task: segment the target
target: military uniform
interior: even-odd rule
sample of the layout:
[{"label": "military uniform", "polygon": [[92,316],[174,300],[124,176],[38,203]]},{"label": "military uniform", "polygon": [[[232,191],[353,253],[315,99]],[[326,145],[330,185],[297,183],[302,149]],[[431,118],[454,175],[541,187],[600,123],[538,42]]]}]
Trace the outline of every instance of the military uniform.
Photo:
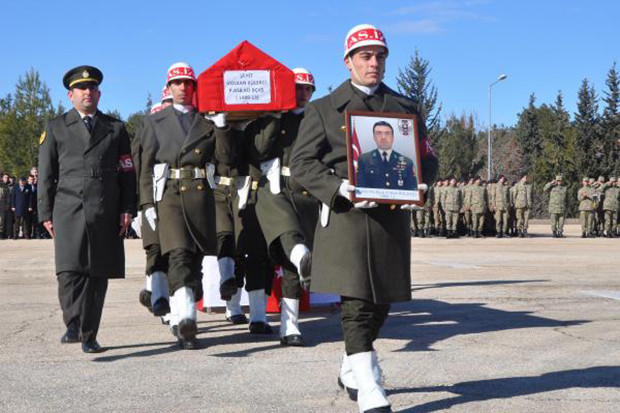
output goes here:
[{"label": "military uniform", "polygon": [[[297,324],[299,301],[302,296],[302,286],[299,273],[303,273],[301,266],[302,255],[309,253],[313,246],[316,225],[318,221],[318,202],[299,182],[289,169],[292,151],[298,136],[299,128],[304,116],[303,112],[298,114],[290,112],[282,114],[281,119],[271,119],[276,127],[274,133],[261,135],[255,142],[263,161],[273,162],[277,158],[281,166],[280,177],[272,177],[264,176],[259,183],[257,211],[258,218],[269,248],[270,257],[283,268],[282,293],[284,306],[291,306],[281,309],[284,321],[281,325],[281,343],[285,345],[304,345]],[[272,179],[279,179],[279,185],[274,185]],[[308,272],[304,277],[311,277]],[[289,314],[293,318],[288,321]],[[286,325],[289,321],[288,330]]]},{"label": "military uniform", "polygon": [[[147,278],[147,289],[140,292],[140,302],[147,306],[152,313],[156,316],[163,316],[170,312],[167,280],[168,262],[161,253],[161,248],[157,229],[153,230],[142,215],[140,221],[140,232],[143,246],[146,256],[145,275]],[[132,148],[132,156],[136,170],[137,182],[139,188],[141,169],[143,147],[142,142],[142,134],[140,134],[133,139],[131,144]],[[148,174],[148,179],[152,176]],[[145,212],[141,210],[141,215]]]},{"label": "military uniform", "polygon": [[446,228],[448,232],[447,237],[457,237],[457,228],[460,211],[462,207],[462,192],[455,186],[451,185],[443,189],[443,195],[442,204],[444,208],[446,220]]},{"label": "military uniform", "polygon": [[580,220],[582,232],[582,237],[590,236],[592,235],[595,204],[595,193],[594,188],[588,186],[584,186],[577,192],[577,198],[579,202]]},{"label": "military uniform", "polygon": [[530,184],[522,180],[514,186],[514,205],[516,213],[516,223],[519,236],[526,236],[529,224],[529,217],[531,208],[533,204],[532,199],[532,193]]},{"label": "military uniform", "polygon": [[494,187],[494,191],[493,202],[497,235],[501,238],[504,234],[508,235],[508,213],[510,206],[510,187],[499,182]]},{"label": "military uniform", "polygon": [[605,183],[603,176],[599,176],[598,180],[594,183],[593,187],[595,192],[595,207],[593,221],[593,232],[598,236],[603,236],[603,233],[605,225],[605,213],[604,208],[605,190],[603,187]]},{"label": "military uniform", "polygon": [[[338,196],[339,188],[348,175],[347,152],[344,126],[344,110],[369,110],[380,112],[416,113],[415,104],[381,84],[374,94],[368,96],[355,88],[350,81],[345,81],[332,94],[311,103],[308,107],[292,157],[292,173],[300,183],[324,204],[323,208],[330,208],[329,222],[325,225],[318,225],[315,238],[312,291],[340,294],[345,302],[350,298],[366,303],[363,307],[372,309],[379,315],[370,327],[373,334],[367,335],[344,320],[345,340],[347,352],[355,353],[362,349],[367,352],[387,314],[389,303],[410,300],[410,257],[409,212],[382,204],[373,209],[357,209],[345,198]],[[433,182],[437,169],[437,161],[433,154],[427,153],[422,158],[422,175],[427,183]]]},{"label": "military uniform", "polygon": [[601,190],[604,194],[604,199],[602,208],[604,212],[605,220],[605,235],[610,238],[614,236],[617,225],[617,214],[620,204],[620,189],[617,185],[617,180],[615,177],[611,177],[609,182],[602,185]]},{"label": "military uniform", "polygon": [[356,175],[356,186],[372,188],[392,189],[413,190],[417,190],[417,179],[414,172],[414,166],[413,161],[397,152],[392,150],[390,155],[387,155],[387,151],[383,151],[376,149],[372,151],[364,153],[359,157]]},{"label": "military uniform", "polygon": [[426,195],[426,202],[423,207],[424,225],[424,235],[429,236],[431,232],[432,227],[434,218],[433,213],[435,201],[435,185],[430,186]]},{"label": "military uniform", "polygon": [[549,193],[549,209],[552,233],[554,237],[563,237],[563,230],[567,198],[567,187],[561,184],[561,176],[556,177],[556,181],[547,183],[543,189],[544,191]]},{"label": "military uniform", "polygon": [[445,217],[441,201],[443,193],[444,188],[441,182],[437,182],[433,187],[434,188],[433,192],[434,192],[433,214],[435,230],[439,236],[445,235]]},{"label": "military uniform", "polygon": [[91,133],[75,108],[49,121],[41,138],[39,150],[38,211],[40,222],[52,221],[54,230],[55,268],[59,284],[59,295],[64,321],[68,328],[72,325],[80,324],[82,343],[95,343],[109,278],[123,278],[125,274],[125,263],[123,239],[118,233],[121,213],[135,214],[136,198],[136,183],[128,135],[122,122],[100,112],[95,112]]},{"label": "military uniform", "polygon": [[473,182],[469,182],[462,187],[463,208],[463,217],[468,236],[473,236],[473,219],[470,202],[470,193],[473,186]]},{"label": "military uniform", "polygon": [[484,226],[484,221],[488,203],[487,191],[485,187],[479,184],[474,183],[469,190],[467,194],[467,202],[472,215],[472,230],[476,239],[481,236]]},{"label": "military uniform", "polygon": [[[177,307],[179,322],[179,337],[184,348],[195,349],[196,319],[194,302],[202,298],[202,263],[204,255],[215,255],[217,246],[215,222],[215,200],[209,181],[211,171],[210,164],[216,154],[223,160],[233,156],[231,143],[235,133],[230,127],[218,128],[191,109],[174,104],[144,119],[142,141],[143,147],[140,186],[140,204],[147,216],[151,207],[157,210],[157,228],[161,249],[161,253],[168,261],[168,284],[173,310]],[[154,194],[154,174],[159,184],[155,186],[158,194]]]}]

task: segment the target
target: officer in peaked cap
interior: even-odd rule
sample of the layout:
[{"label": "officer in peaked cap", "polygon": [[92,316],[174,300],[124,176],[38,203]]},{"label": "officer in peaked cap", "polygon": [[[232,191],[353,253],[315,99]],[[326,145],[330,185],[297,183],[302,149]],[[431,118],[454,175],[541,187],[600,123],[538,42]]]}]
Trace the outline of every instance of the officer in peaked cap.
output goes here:
[{"label": "officer in peaked cap", "polygon": [[78,85],[83,86],[90,84],[98,86],[103,82],[103,75],[101,71],[95,67],[86,65],[83,66],[79,66],[68,71],[63,78],[63,84],[67,90],[70,90]]},{"label": "officer in peaked cap", "polygon": [[125,273],[123,237],[135,213],[136,197],[136,183],[128,135],[122,122],[97,110],[100,95],[99,86],[103,79],[102,71],[92,66],[79,66],[68,71],[62,79],[74,108],[49,121],[40,139],[39,154],[38,205],[39,220],[54,239],[56,272],[59,286],[59,298],[67,331],[61,340],[62,344],[82,341],[82,350],[87,353],[99,352],[101,348],[96,340],[109,278],[123,278]]}]

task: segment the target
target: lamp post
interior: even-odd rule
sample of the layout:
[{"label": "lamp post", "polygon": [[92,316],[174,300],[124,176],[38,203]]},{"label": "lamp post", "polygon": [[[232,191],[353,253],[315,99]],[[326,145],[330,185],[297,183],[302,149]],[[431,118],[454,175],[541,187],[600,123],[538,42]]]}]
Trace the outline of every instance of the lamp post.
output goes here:
[{"label": "lamp post", "polygon": [[487,179],[489,182],[491,178],[492,162],[492,149],[491,140],[492,118],[492,107],[491,103],[492,99],[492,87],[499,82],[503,81],[507,78],[507,74],[501,74],[494,82],[489,85],[489,118],[488,141],[488,166]]}]

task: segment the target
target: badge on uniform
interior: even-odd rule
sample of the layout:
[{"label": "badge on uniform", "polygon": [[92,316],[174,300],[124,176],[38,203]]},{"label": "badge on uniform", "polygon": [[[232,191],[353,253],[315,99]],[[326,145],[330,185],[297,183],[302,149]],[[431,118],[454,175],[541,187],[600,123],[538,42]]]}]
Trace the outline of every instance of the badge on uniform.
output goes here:
[{"label": "badge on uniform", "polygon": [[39,141],[39,145],[42,145],[44,142],[46,138],[46,131],[44,131],[41,135]]}]

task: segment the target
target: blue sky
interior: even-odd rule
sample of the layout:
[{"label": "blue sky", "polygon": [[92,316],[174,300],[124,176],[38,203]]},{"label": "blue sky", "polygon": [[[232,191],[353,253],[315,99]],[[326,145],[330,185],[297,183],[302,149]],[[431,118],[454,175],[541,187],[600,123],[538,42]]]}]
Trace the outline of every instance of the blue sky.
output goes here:
[{"label": "blue sky", "polygon": [[197,1],[193,2],[133,1],[77,2],[23,1],[1,3],[0,97],[13,91],[18,78],[32,67],[39,71],[51,90],[54,101],[69,105],[61,80],[67,69],[82,64],[93,64],[105,72],[100,106],[103,110],[118,109],[124,117],[143,108],[149,91],[157,101],[169,64],[181,60],[188,61],[199,74],[244,39],[248,40],[290,68],[304,66],[313,72],[318,86],[315,98],[327,94],[327,86],[337,86],[349,76],[342,59],[344,37],[350,28],[359,23],[372,23],[384,31],[390,48],[385,82],[394,88],[399,67],[404,67],[416,49],[433,65],[432,79],[438,89],[444,115],[475,112],[482,127],[488,123],[488,85],[504,72],[509,79],[493,87],[493,123],[512,125],[533,91],[539,103],[553,102],[558,90],[563,90],[566,106],[572,114],[576,109],[577,92],[583,78],[589,78],[602,96],[606,74],[614,61],[620,61],[620,25],[616,22],[620,12],[620,1],[528,1],[475,0],[411,1],[388,0],[374,1]]}]

